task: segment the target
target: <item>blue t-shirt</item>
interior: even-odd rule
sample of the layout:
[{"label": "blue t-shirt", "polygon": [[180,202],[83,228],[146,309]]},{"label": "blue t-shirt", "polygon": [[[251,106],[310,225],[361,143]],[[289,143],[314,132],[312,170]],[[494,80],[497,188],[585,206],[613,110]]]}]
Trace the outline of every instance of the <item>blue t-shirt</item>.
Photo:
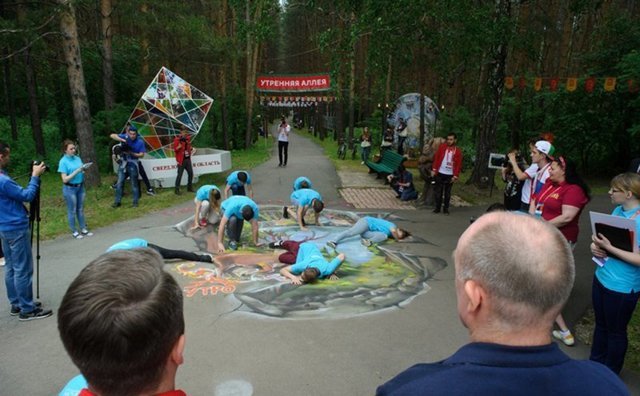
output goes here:
[{"label": "blue t-shirt", "polygon": [[[79,168],[83,165],[82,161],[78,155],[70,156],[66,154],[60,159],[58,169],[58,173],[69,175]],[[75,184],[82,184],[84,177],[84,172],[79,172],[78,174],[68,181],[68,183]]]},{"label": "blue t-shirt", "polygon": [[308,183],[306,188],[312,189],[312,184],[310,180],[306,177],[300,176],[302,177],[299,177],[294,181],[293,188],[294,191],[302,189],[301,184],[304,182]]},{"label": "blue t-shirt", "polygon": [[293,192],[290,196],[291,201],[293,205],[298,206],[306,206],[310,205],[313,199],[318,199],[316,200],[322,201],[321,195],[317,191],[310,189],[301,189]]},{"label": "blue t-shirt", "polygon": [[290,267],[290,273],[297,275],[301,274],[306,268],[317,268],[320,272],[320,278],[324,278],[334,273],[341,263],[340,259],[336,257],[331,262],[327,262],[318,248],[313,242],[306,242],[301,244],[300,244],[296,261],[297,262]]},{"label": "blue t-shirt", "polygon": [[[600,283],[608,289],[621,293],[630,293],[640,291],[640,267],[623,261],[610,255],[605,262],[604,266],[597,268],[595,274]],[[627,219],[633,217],[640,208],[635,208],[628,211],[624,211],[621,205],[613,210],[612,215],[622,217]],[[640,235],[640,214],[634,218],[636,226],[636,236]]]},{"label": "blue t-shirt", "polygon": [[[126,132],[118,135],[121,139],[126,139],[126,143],[131,149],[131,153],[146,153],[146,148],[144,143],[139,134],[135,140],[131,140]],[[140,158],[130,155],[125,155],[127,162],[137,162]]]},{"label": "blue t-shirt", "polygon": [[392,237],[391,229],[398,227],[395,224],[383,219],[367,216],[366,217],[367,223],[370,231],[377,231],[385,233],[388,237]]},{"label": "blue t-shirt", "polygon": [[244,184],[249,185],[251,184],[251,178],[249,173],[245,171],[239,170],[241,171],[236,171],[232,172],[227,178],[225,183],[229,186],[237,185],[235,186],[241,186],[243,183],[238,180],[238,173],[242,172],[246,173],[247,177],[247,179],[245,183]]},{"label": "blue t-shirt", "polygon": [[0,231],[13,231],[22,230],[29,227],[29,215],[23,203],[33,201],[36,196],[40,182],[40,177],[31,176],[28,186],[24,189],[8,176],[4,171],[0,170]]},{"label": "blue t-shirt", "polygon": [[134,239],[129,239],[118,242],[107,249],[107,253],[115,250],[128,250],[138,248],[144,248],[148,246],[148,242],[146,240],[139,238],[132,238]]},{"label": "blue t-shirt", "polygon": [[243,219],[242,214],[242,208],[247,205],[248,205],[253,209],[254,215],[252,219],[258,219],[259,214],[259,210],[257,205],[254,201],[249,198],[245,196],[232,196],[222,202],[221,206],[222,212],[224,217],[229,218],[234,215],[239,219]]},{"label": "blue t-shirt", "polygon": [[203,185],[197,190],[195,198],[200,201],[209,200],[210,191],[215,189],[219,191],[219,188],[215,185]]}]

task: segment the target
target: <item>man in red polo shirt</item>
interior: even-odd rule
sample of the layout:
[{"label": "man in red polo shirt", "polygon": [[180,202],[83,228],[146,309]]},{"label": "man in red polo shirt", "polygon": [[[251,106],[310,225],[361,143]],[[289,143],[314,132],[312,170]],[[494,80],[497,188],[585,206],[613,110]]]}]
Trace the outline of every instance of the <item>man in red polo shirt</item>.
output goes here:
[{"label": "man in red polo shirt", "polygon": [[434,213],[440,213],[442,207],[445,216],[449,214],[449,208],[451,195],[451,191],[453,183],[458,180],[462,165],[462,150],[456,146],[457,139],[457,135],[452,132],[447,135],[446,143],[440,145],[434,157],[432,168],[432,172],[435,179],[435,186],[434,190],[435,198],[435,206]]},{"label": "man in red polo shirt", "polygon": [[175,194],[180,195],[180,186],[183,173],[186,169],[188,176],[188,180],[187,189],[189,192],[193,192],[192,182],[193,178],[193,170],[191,160],[191,156],[195,153],[195,149],[191,145],[190,136],[185,126],[180,127],[180,134],[174,138],[173,146],[175,153],[175,157],[178,164],[177,172],[177,176],[175,184]]}]

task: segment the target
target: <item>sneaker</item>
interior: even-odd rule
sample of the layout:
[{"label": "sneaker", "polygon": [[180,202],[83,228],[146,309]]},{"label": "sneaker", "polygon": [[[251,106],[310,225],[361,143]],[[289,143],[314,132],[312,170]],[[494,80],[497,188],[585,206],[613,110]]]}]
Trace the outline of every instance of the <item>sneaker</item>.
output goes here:
[{"label": "sneaker", "polygon": [[133,203],[132,206],[133,208],[137,208],[138,207],[138,203]]},{"label": "sneaker", "polygon": [[84,236],[79,233],[80,232],[74,231],[72,234],[72,236],[76,239],[82,239],[83,237]]},{"label": "sneaker", "polygon": [[433,213],[440,213],[440,209],[438,208],[437,208],[433,210]]},{"label": "sneaker", "polygon": [[121,203],[117,202],[115,202],[110,206],[113,208],[117,208],[121,206]]},{"label": "sneaker", "polygon": [[81,230],[81,234],[84,236],[93,236],[94,234],[87,229],[86,228]]},{"label": "sneaker", "polygon": [[192,187],[188,187],[187,190],[189,192],[194,192],[194,189]]},{"label": "sneaker", "polygon": [[443,212],[445,215],[449,215],[450,214],[448,209],[444,209]]},{"label": "sneaker", "polygon": [[6,258],[2,257],[0,259],[0,267],[3,266],[5,266],[5,259]]},{"label": "sneaker", "polygon": [[289,217],[288,209],[287,206],[284,206],[283,209],[283,213],[282,217],[286,219],[290,218]]},{"label": "sneaker", "polygon": [[365,247],[369,247],[373,244],[372,243],[369,239],[363,238],[361,240],[361,244],[365,246]]},{"label": "sneaker", "polygon": [[328,241],[327,243],[327,247],[328,246],[335,250],[337,247],[337,243],[333,241]]},{"label": "sneaker", "polygon": [[156,195],[155,191],[152,189],[148,189],[147,191],[146,189],[146,194],[152,196]]},{"label": "sneaker", "polygon": [[274,249],[282,248],[283,244],[284,241],[280,240],[277,241],[269,243],[269,248]]},{"label": "sneaker", "polygon": [[175,189],[174,191],[175,195],[180,195],[182,194],[179,189]]},{"label": "sneaker", "polygon": [[[10,315],[12,316],[16,316],[20,314],[21,310],[19,307],[15,306],[11,306]],[[36,308],[40,308],[42,305],[42,303],[38,301],[37,300],[34,304]]]},{"label": "sneaker", "polygon": [[569,331],[568,334],[563,334],[563,332],[558,330],[554,330],[552,333],[553,337],[561,341],[566,345],[568,346],[572,346],[576,343],[573,336]]},{"label": "sneaker", "polygon": [[238,249],[238,243],[235,241],[230,241],[229,244],[229,248],[234,251]]},{"label": "sneaker", "polygon": [[209,263],[213,263],[213,255],[209,254],[202,254],[204,255],[200,255],[200,261]]},{"label": "sneaker", "polygon": [[48,310],[44,310],[41,308],[36,308],[35,310],[29,313],[20,313],[19,316],[18,320],[21,321],[27,321],[46,318],[52,316],[53,313],[52,310],[46,309]]},{"label": "sneaker", "polygon": [[361,165],[364,165],[366,163],[363,161],[362,160]]}]

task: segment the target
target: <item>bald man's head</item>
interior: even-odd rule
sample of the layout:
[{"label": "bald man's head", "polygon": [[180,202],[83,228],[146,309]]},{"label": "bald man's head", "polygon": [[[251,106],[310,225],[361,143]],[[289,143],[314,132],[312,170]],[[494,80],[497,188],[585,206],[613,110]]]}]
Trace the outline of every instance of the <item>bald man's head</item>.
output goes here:
[{"label": "bald man's head", "polygon": [[496,319],[514,326],[525,326],[540,319],[540,315],[556,316],[568,298],[574,282],[575,272],[572,252],[564,237],[556,228],[542,221],[528,216],[503,212],[494,212],[483,215],[468,228],[459,239],[454,257],[458,284],[463,285],[466,280],[473,280],[481,285],[491,299]]}]

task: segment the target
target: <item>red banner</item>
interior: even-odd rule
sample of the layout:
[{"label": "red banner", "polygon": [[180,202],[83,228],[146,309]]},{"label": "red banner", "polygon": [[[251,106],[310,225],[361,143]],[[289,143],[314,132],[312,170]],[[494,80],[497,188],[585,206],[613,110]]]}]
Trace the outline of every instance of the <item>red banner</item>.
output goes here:
[{"label": "red banner", "polygon": [[315,75],[263,75],[257,77],[256,86],[256,90],[262,92],[301,92],[305,91],[309,92],[320,91],[326,91],[330,89],[330,78],[329,74],[319,74]]}]

